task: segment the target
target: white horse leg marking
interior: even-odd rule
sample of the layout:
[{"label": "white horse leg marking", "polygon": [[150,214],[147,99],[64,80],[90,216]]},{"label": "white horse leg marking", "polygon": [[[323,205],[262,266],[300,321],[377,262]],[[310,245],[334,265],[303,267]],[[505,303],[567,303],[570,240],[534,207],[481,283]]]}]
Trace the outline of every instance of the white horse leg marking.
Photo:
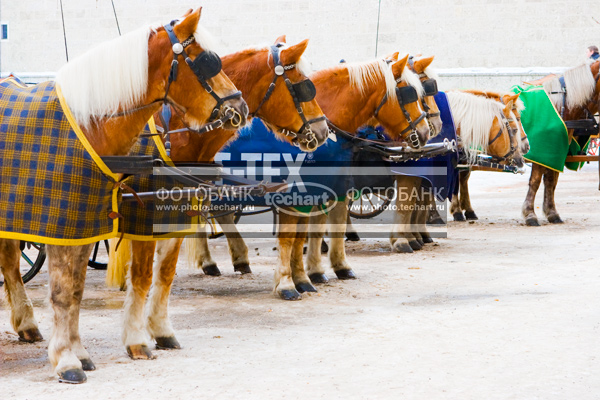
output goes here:
[{"label": "white horse leg marking", "polygon": [[144,307],[147,295],[152,282],[152,263],[156,242],[152,241],[131,241],[131,247],[132,257],[131,268],[127,276],[127,290],[126,299],[124,305],[124,319],[122,335],[122,340],[131,358],[136,359],[148,359],[153,358],[148,347],[148,336],[145,328],[144,317]]},{"label": "white horse leg marking", "polygon": [[20,273],[20,260],[21,254],[18,240],[0,239],[0,269],[4,277],[4,285],[10,309],[10,320],[13,328],[18,334],[21,341],[32,342],[43,340],[34,317],[33,307],[31,301],[28,297]]},{"label": "white horse leg marking", "polygon": [[81,382],[85,380],[85,375],[82,371],[82,360],[89,360],[89,355],[80,342],[79,329],[79,315],[80,305],[83,294],[88,258],[94,244],[80,246],[62,246],[46,245],[49,262],[48,266],[50,278],[50,300],[54,313],[54,321],[52,335],[49,345],[49,358],[56,371],[62,378],[70,376],[70,371],[74,371]]},{"label": "white horse leg marking", "polygon": [[151,338],[157,340],[157,347],[164,348],[180,348],[179,344],[175,338],[175,333],[170,321],[168,314],[169,297],[172,284],[175,275],[177,262],[179,253],[183,239],[181,238],[173,238],[175,239],[161,240],[157,242],[153,272],[153,281],[146,307],[146,313],[147,329]]},{"label": "white horse leg marking", "polygon": [[197,233],[192,236],[187,237],[185,240],[185,250],[186,252],[188,265],[193,268],[202,269],[206,275],[219,276],[220,272],[215,261],[212,258],[208,244],[208,225],[203,228],[203,231]]},{"label": "white horse leg marking", "polygon": [[401,175],[397,175],[396,178],[398,193],[396,197],[396,211],[394,214],[394,221],[390,237],[390,243],[392,251],[400,253],[412,253],[413,249],[409,243],[409,239],[414,237],[409,233],[411,226],[412,210],[415,203],[414,199],[411,195],[406,199],[407,196],[401,196],[402,191],[406,190],[409,194],[414,186],[414,180],[410,177]]},{"label": "white horse leg marking", "polygon": [[[308,275],[313,283],[322,283],[327,282],[324,269],[322,265],[321,245],[326,229],[326,224],[328,216],[324,213],[317,213],[319,214],[314,214],[309,217],[309,226],[306,265],[306,271]],[[314,207],[312,211],[314,213],[320,208]]]},{"label": "white horse leg marking", "polygon": [[345,246],[345,239],[346,225],[348,218],[348,198],[343,201],[338,201],[329,213],[329,230],[331,238],[330,243],[329,253],[328,253],[332,269],[340,279],[352,279],[356,277],[346,259]]}]

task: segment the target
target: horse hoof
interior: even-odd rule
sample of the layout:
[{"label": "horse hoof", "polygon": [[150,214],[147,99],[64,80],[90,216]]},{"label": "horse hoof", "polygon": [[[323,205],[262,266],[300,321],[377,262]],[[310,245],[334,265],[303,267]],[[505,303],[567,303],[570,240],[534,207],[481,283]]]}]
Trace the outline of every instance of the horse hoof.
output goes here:
[{"label": "horse hoof", "polygon": [[214,265],[209,265],[205,267],[202,267],[204,274],[210,276],[219,276],[222,274],[217,266],[218,265],[212,264]]},{"label": "horse hoof", "polygon": [[150,360],[155,359],[147,345],[133,345],[131,346],[127,346],[127,352],[130,358],[137,360]]},{"label": "horse hoof", "polygon": [[474,211],[466,211],[464,215],[467,220],[478,220],[478,218]]},{"label": "horse hoof", "polygon": [[357,278],[352,269],[341,269],[343,270],[338,270],[334,271],[338,279],[343,280],[357,279]]},{"label": "horse hoof", "polygon": [[453,213],[453,217],[454,221],[465,221],[465,218],[462,212],[455,212],[457,213]]},{"label": "horse hoof", "polygon": [[79,384],[87,382],[87,377],[83,369],[71,369],[66,371],[59,373],[59,382],[64,383],[75,384]]},{"label": "horse hoof", "polygon": [[26,330],[18,332],[19,337],[19,341],[30,343],[38,342],[43,340],[43,338],[38,328],[31,328]]},{"label": "horse hoof", "polygon": [[394,252],[399,253],[413,253],[413,250],[411,246],[407,243],[401,243],[401,244],[397,242],[397,243],[394,244],[392,248]]},{"label": "horse hoof", "polygon": [[431,238],[432,237],[426,236],[423,237],[423,241],[426,245],[428,243],[432,243],[435,241]]},{"label": "horse hoof", "polygon": [[252,273],[252,271],[249,265],[250,264],[243,262],[245,263],[240,263],[236,265],[234,263],[234,272],[240,272],[243,276],[243,274],[247,274]]},{"label": "horse hoof", "polygon": [[156,348],[159,349],[163,349],[167,350],[172,349],[181,349],[181,347],[179,343],[176,338],[173,336],[171,337],[157,337],[155,338],[156,344]]},{"label": "horse hoof", "polygon": [[281,299],[291,301],[300,300],[301,298],[301,294],[295,289],[284,289],[279,292],[279,295]]},{"label": "horse hoof", "polygon": [[427,222],[427,225],[443,225],[445,224],[443,219],[441,217],[437,217]]},{"label": "horse hoof", "polygon": [[329,250],[329,247],[327,243],[323,240],[321,243],[321,253],[323,254],[327,254]]},{"label": "horse hoof", "polygon": [[425,242],[424,243],[423,239],[417,239],[418,244],[422,247],[421,248],[424,246]]},{"label": "horse hoof", "polygon": [[91,359],[87,358],[88,359],[81,359],[80,361],[82,365],[82,369],[85,371],[92,371],[96,370],[96,366],[95,365]]},{"label": "horse hoof", "polygon": [[537,218],[533,217],[535,218],[527,218],[526,221],[526,225],[528,226],[532,226],[536,227],[541,225],[539,223],[537,219]]},{"label": "horse hoof", "polygon": [[295,285],[295,286],[298,292],[302,293],[309,292],[317,292],[317,289],[309,282],[302,282]]},{"label": "horse hoof", "polygon": [[410,242],[409,240],[409,245],[413,250],[417,251],[422,249],[422,245],[416,240],[411,240]]},{"label": "horse hoof", "polygon": [[355,232],[346,232],[345,236],[347,241],[351,241],[353,242],[360,241],[360,239],[359,235]]},{"label": "horse hoof", "polygon": [[327,283],[329,280],[325,274],[321,273],[315,273],[309,275],[309,279],[310,279],[312,283],[317,284]]},{"label": "horse hoof", "polygon": [[560,224],[564,222],[557,213],[548,217],[548,221],[553,224]]}]

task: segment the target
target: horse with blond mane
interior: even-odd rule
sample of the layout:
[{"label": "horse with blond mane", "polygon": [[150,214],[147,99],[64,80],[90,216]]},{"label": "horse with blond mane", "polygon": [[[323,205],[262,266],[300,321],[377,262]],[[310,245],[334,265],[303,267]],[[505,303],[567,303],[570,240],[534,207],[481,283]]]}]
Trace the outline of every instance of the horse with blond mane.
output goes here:
[{"label": "horse with blond mane", "polygon": [[[145,27],[100,45],[68,63],[57,72],[56,85],[60,106],[54,100],[47,105],[51,112],[64,111],[66,119],[89,154],[112,182],[115,189],[119,187],[121,178],[107,168],[99,157],[126,155],[150,118],[163,103],[169,103],[179,110],[188,125],[197,129],[213,118],[222,118],[226,109],[235,111],[239,123],[244,123],[247,110],[245,102],[237,95],[237,89],[220,69],[213,68],[208,71],[202,60],[215,60],[216,55],[207,48],[206,33],[199,24],[201,10],[197,9],[181,20],[163,26]],[[49,262],[50,288],[50,302],[54,312],[53,332],[49,344],[49,358],[61,382],[82,383],[87,379],[85,371],[95,370],[95,366],[81,341],[79,330],[79,311],[84,288],[87,261],[95,239],[89,240],[84,237],[65,240],[49,237],[46,248]],[[11,323],[22,341],[38,341],[42,339],[33,316],[31,301],[27,298],[19,272],[19,239],[28,239],[18,232],[7,234],[8,225],[0,227],[0,265],[5,278],[5,286],[11,308]],[[96,219],[117,218],[117,197],[115,192],[113,202],[95,215]],[[71,231],[77,233],[80,221],[76,215],[65,210],[67,218],[60,218],[60,223],[76,227]],[[38,87],[20,89],[24,96],[36,100],[35,93],[54,84],[49,82]],[[61,164],[68,160],[70,154],[55,156],[51,154],[48,162]],[[31,132],[32,118],[13,128],[17,131]],[[55,200],[41,195],[39,205],[29,205],[43,209]],[[63,179],[81,179],[64,170]],[[10,138],[14,134],[13,130],[0,132]],[[119,233],[113,230],[107,235],[113,236]],[[4,193],[6,182],[0,181]],[[7,101],[3,95],[0,100]]]}]

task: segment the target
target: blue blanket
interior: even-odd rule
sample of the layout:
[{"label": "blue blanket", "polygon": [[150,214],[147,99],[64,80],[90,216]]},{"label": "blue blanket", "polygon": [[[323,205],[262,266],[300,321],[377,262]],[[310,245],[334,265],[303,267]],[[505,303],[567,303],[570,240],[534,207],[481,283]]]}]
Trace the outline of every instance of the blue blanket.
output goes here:
[{"label": "blue blanket", "polygon": [[[439,201],[443,201],[448,198],[451,198],[458,180],[458,171],[456,168],[458,161],[458,153],[448,153],[448,154],[431,158],[423,159],[401,163],[393,163],[391,166],[392,173],[396,174],[420,177],[424,179],[423,185],[431,188]],[[457,140],[455,127],[452,115],[445,92],[440,92],[434,97],[440,111],[443,124],[442,131],[435,137],[430,140],[429,143],[442,143],[444,139],[453,140]]]}]

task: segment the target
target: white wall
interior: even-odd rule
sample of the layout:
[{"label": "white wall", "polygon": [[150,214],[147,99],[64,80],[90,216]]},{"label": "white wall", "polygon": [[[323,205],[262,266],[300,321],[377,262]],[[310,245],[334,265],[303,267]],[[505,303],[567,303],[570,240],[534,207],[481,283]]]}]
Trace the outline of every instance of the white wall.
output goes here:
[{"label": "white wall", "polygon": [[[600,45],[600,26],[593,18],[600,21],[600,9],[598,1],[578,0],[562,1],[538,0],[382,0],[379,32],[378,55],[384,55],[397,50],[436,56],[435,66],[439,68],[560,67],[575,66],[583,60],[586,47],[591,44]],[[174,0],[114,0],[122,32],[129,31],[147,23],[168,21],[194,6],[203,5],[203,23],[223,44],[223,54],[251,45],[270,43],[280,34],[287,34],[289,42],[296,42],[308,37],[312,40],[306,53],[316,69],[336,63],[342,58],[348,61],[360,61],[375,57],[378,0],[205,0],[201,2]],[[53,72],[66,62],[59,0],[0,0],[0,19],[10,23],[10,40],[1,43],[1,72]],[[110,0],[63,0],[69,56],[73,58],[98,42],[118,35]],[[470,87],[501,88],[536,76],[466,77],[447,79],[440,87]]]}]

